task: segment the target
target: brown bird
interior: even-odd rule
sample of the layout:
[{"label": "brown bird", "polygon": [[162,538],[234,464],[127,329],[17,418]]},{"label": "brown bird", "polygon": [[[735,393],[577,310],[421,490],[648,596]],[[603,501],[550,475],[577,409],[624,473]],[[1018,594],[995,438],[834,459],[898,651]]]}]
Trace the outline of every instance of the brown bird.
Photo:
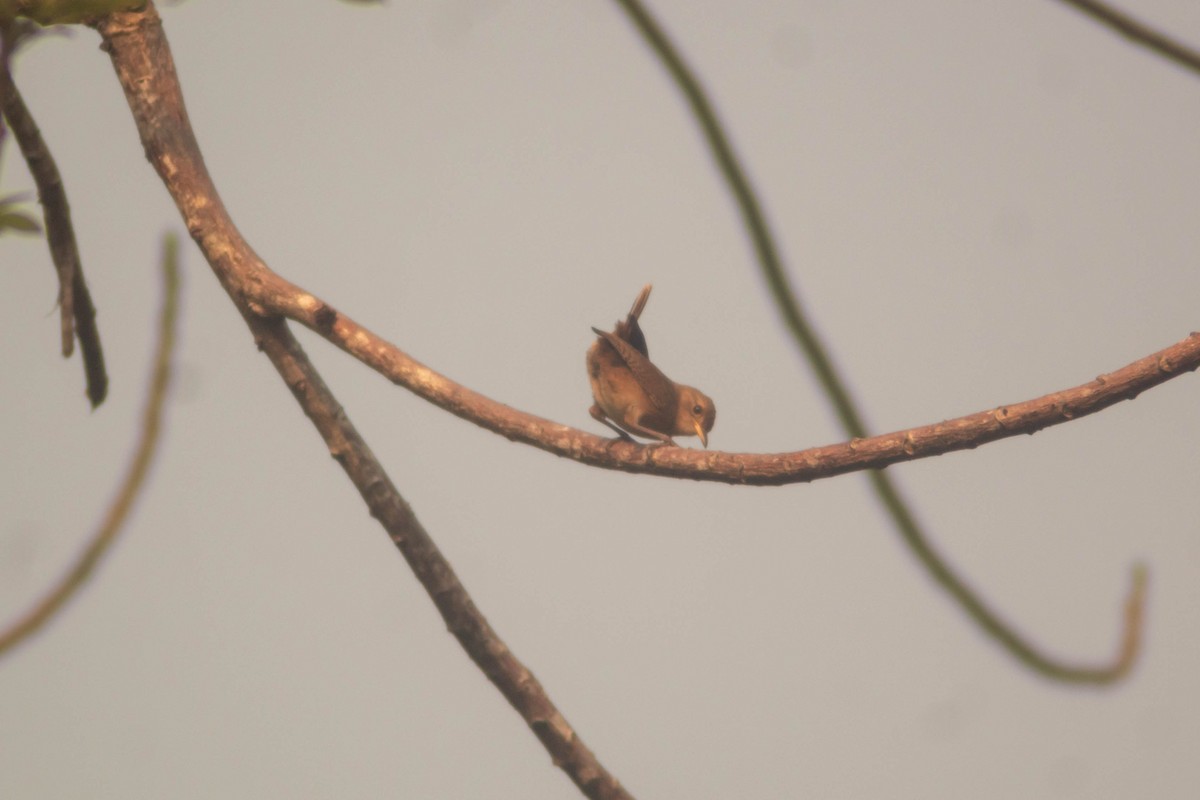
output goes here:
[{"label": "brown bird", "polygon": [[588,350],[586,360],[590,384],[595,402],[589,410],[593,417],[616,431],[622,439],[632,441],[630,434],[676,446],[672,435],[697,435],[707,448],[707,436],[715,421],[715,407],[712,400],[695,388],[674,383],[650,362],[645,338],[638,321],[653,287],[648,284],[641,291],[624,321],[617,322],[613,332],[605,332],[593,327],[598,338]]}]

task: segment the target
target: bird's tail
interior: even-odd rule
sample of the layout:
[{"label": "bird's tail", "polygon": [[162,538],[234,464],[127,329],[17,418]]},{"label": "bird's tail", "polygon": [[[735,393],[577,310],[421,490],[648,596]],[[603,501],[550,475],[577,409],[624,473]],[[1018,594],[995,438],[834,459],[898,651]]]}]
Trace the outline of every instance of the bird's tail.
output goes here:
[{"label": "bird's tail", "polygon": [[652,288],[652,284],[646,284],[638,295],[631,308],[628,316],[634,320],[637,320],[644,309],[650,295]]}]

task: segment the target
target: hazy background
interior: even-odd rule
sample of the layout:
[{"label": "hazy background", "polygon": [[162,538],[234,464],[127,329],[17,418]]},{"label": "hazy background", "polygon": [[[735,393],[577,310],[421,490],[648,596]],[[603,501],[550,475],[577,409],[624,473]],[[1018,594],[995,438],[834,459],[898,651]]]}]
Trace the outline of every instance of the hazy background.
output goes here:
[{"label": "hazy background", "polygon": [[[1200,782],[1200,546],[1197,505],[1200,385],[1189,375],[1085,421],[890,470],[954,565],[1023,631],[1051,652],[1079,661],[1107,661],[1115,648],[1131,562],[1143,558],[1153,571],[1145,654],[1129,683],[1105,691],[1054,686],[1026,672],[963,619],[905,552],[859,475],[776,489],[739,488],[593,470],[502,439],[431,407],[302,331],[312,357],[484,611],[602,761],[639,798],[1191,798]],[[197,134],[221,193],[245,236],[272,267],[448,376],[511,406],[596,432],[582,359],[594,326],[615,322],[647,280],[656,286],[643,321],[656,360],[674,378],[703,387],[720,408],[711,446],[736,452],[793,450],[843,439],[769,303],[735,211],[676,92],[613,2],[406,1],[365,9],[331,1],[275,4],[209,0],[161,8]],[[710,89],[758,186],[794,279],[877,432],[928,423],[1079,384],[1179,340],[1199,327],[1200,80],[1054,2],[658,2],[652,5]],[[0,663],[0,797],[570,798],[578,796],[515,713],[468,660],[265,359],[193,246],[187,242],[184,332],[162,456],[127,532],[84,593],[51,628]],[[142,401],[160,293],[159,236],[183,225],[144,156],[122,94],[94,31],[33,45],[16,63],[16,77],[64,173],[113,382],[108,402],[89,413],[79,361],[59,358],[54,274],[40,239],[5,237],[0,246],[0,618],[12,618],[58,576],[97,520],[128,457]],[[1200,3],[1125,2],[1127,8],[1185,40],[1200,44]],[[4,192],[31,185],[10,141],[3,166]]]}]

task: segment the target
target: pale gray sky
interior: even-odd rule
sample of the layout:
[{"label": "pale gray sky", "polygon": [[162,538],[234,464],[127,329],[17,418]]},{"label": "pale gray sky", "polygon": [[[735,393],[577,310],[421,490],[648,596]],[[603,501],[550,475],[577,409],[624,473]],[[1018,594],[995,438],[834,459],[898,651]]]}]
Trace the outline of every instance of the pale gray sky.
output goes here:
[{"label": "pale gray sky", "polygon": [[[601,472],[505,441],[419,401],[305,332],[312,357],[489,618],[607,767],[639,798],[1190,798],[1200,783],[1200,546],[1196,506],[1200,428],[1194,375],[1076,424],[890,470],[950,559],[999,608],[1045,649],[1080,660],[1110,658],[1133,560],[1152,568],[1147,649],[1130,682],[1112,690],[1060,688],[1030,675],[970,626],[915,566],[857,475],[782,489],[748,489]],[[513,406],[596,432],[582,359],[594,325],[611,325],[646,281],[657,287],[642,321],[656,359],[672,377],[702,387],[720,407],[712,447],[740,451],[799,449],[842,439],[769,303],[735,213],[682,102],[613,3],[412,2],[365,9],[330,1],[281,5],[211,0],[161,8],[199,140],[225,201],[248,239],[273,268],[454,379]],[[803,298],[879,432],[927,423],[1075,385],[1181,339],[1198,324],[1200,81],[1050,0],[1008,3],[660,2],[653,6],[709,87],[755,180]],[[84,593],[50,629],[0,664],[0,797],[568,798],[578,796],[516,715],[464,655],[283,386],[189,241],[180,370],[161,462],[125,536]],[[41,241],[4,238],[0,271],[0,616],[14,616],[62,570],[108,501],[137,426],[160,290],[155,264],[161,231],[183,227],[143,154],[118,85],[93,31],[36,44],[17,63],[17,77],[65,176],[109,362],[111,398],[90,414],[78,362],[59,359],[54,277]],[[1200,4],[1165,0],[1125,5],[1184,39],[1200,44]],[[1,189],[30,185],[9,144]]]}]

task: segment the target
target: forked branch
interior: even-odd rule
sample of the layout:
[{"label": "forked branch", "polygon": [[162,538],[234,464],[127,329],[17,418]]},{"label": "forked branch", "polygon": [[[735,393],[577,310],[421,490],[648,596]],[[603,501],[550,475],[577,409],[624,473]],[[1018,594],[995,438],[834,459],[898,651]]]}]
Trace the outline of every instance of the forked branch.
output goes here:
[{"label": "forked branch", "polygon": [[[595,800],[623,800],[630,797],[581,740],[535,678],[498,637],[416,517],[310,362],[282,319],[266,310],[245,287],[272,276],[249,248],[229,219],[206,171],[185,111],[173,61],[154,8],[150,3],[142,12],[116,13],[99,21],[98,27],[130,103],[148,154],[183,212],[190,231],[249,326],[260,349],[265,352],[371,510],[408,563],[463,648],[523,718],[552,757],[585,794]],[[206,206],[218,210],[216,218],[196,214]],[[181,159],[169,168],[172,157]]]}]

